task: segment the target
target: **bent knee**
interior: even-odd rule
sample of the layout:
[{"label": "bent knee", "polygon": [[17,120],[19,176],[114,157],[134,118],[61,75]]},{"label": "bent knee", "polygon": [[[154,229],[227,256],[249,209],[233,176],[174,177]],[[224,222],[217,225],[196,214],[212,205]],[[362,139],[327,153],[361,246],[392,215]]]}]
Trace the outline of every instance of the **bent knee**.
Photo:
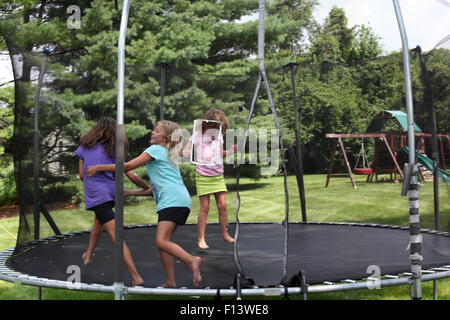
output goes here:
[{"label": "bent knee", "polygon": [[166,242],[162,239],[156,238],[155,241],[155,245],[157,248],[158,249],[162,249],[164,246],[164,242]]}]

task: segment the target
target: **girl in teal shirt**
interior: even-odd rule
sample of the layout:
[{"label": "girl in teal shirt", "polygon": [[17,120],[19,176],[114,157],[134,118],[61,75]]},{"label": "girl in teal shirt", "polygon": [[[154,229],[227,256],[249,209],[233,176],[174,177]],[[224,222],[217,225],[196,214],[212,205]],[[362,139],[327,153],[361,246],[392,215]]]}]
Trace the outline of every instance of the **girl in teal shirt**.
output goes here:
[{"label": "girl in teal shirt", "polygon": [[[188,265],[193,274],[193,282],[195,286],[198,286],[202,279],[200,272],[201,257],[191,255],[177,244],[171,241],[172,234],[176,230],[177,226],[185,224],[189,214],[191,205],[190,196],[184,184],[177,165],[172,162],[170,154],[173,148],[182,140],[172,141],[172,135],[174,131],[180,129],[176,123],[166,120],[162,120],[156,124],[151,136],[150,147],[145,150],[141,155],[129,161],[124,164],[124,171],[127,172],[145,164],[151,183],[151,191],[145,190],[135,190],[127,191],[127,195],[132,195],[136,196],[153,194],[156,204],[156,210],[158,214],[158,223],[155,244],[158,248],[166,276],[166,281],[163,287],[176,287],[174,271],[174,267],[173,256],[184,262]],[[115,172],[115,164],[104,164],[89,167],[87,171],[87,176],[89,177],[99,172],[104,171]]]}]

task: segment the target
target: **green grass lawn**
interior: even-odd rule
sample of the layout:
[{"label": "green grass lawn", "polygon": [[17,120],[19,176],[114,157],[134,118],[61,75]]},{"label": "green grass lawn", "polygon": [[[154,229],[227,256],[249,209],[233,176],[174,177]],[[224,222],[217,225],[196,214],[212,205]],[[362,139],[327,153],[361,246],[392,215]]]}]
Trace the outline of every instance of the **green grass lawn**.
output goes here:
[{"label": "green grass lawn", "polygon": [[[400,196],[401,184],[391,183],[365,183],[365,176],[356,176],[357,189],[353,189],[349,179],[341,178],[331,179],[329,186],[325,188],[326,175],[305,175],[305,187],[307,217],[309,222],[358,222],[408,226],[409,198]],[[239,211],[240,222],[255,221],[283,221],[285,213],[285,199],[283,183],[284,176],[263,178],[256,181],[246,178],[241,178],[240,187],[241,207]],[[410,286],[399,287],[389,287],[376,290],[362,290],[334,293],[310,294],[308,299],[391,300],[410,300]],[[90,229],[92,222],[92,213],[84,210],[82,204],[79,209],[74,209],[51,212],[52,216],[63,233],[71,231]],[[124,224],[144,224],[157,222],[154,200],[140,199],[128,199],[124,211]],[[433,183],[428,182],[421,186],[419,197],[421,227],[434,229]],[[0,300],[23,299],[37,299],[37,288],[18,285],[0,280]],[[43,299],[112,299],[112,294],[105,294],[43,288]],[[0,220],[0,250],[15,246],[18,223],[18,216]],[[302,216],[298,191],[295,176],[288,176],[289,204],[289,221],[301,221]],[[450,231],[450,188],[448,184],[440,183],[440,222],[442,231]],[[236,221],[236,179],[226,178],[228,189],[227,200],[230,222]],[[450,278],[438,282],[438,299],[450,300]],[[198,197],[193,196],[191,214],[187,222],[196,223],[199,206]],[[425,282],[423,286],[423,299],[433,299],[433,282]],[[218,216],[213,199],[208,222],[218,222]],[[166,297],[138,296],[128,295],[126,299],[166,299]],[[41,237],[52,234],[46,223],[42,222]]]}]

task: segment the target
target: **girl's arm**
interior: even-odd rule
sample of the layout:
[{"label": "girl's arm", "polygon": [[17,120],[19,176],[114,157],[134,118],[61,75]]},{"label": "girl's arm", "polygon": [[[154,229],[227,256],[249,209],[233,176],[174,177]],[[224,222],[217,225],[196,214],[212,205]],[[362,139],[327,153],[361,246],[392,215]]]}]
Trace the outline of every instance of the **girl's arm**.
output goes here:
[{"label": "girl's arm", "polygon": [[126,176],[137,186],[142,188],[143,189],[150,189],[150,186],[142,179],[133,172],[131,171],[127,171],[129,172],[125,172]]},{"label": "girl's arm", "polygon": [[[142,154],[135,158],[129,161],[124,164],[124,172],[127,172],[136,168],[143,165],[149,161],[153,160],[153,158],[149,155],[147,153],[143,152]],[[99,164],[101,165],[89,166],[86,173],[87,177],[91,177],[92,176],[98,172],[114,172],[115,170],[115,164]]]},{"label": "girl's arm", "polygon": [[84,161],[81,159],[79,159],[79,177],[83,182],[84,173],[83,169]]},{"label": "girl's arm", "polygon": [[233,145],[233,147],[228,150],[223,150],[223,157],[226,157],[233,154],[237,152],[237,145]]},{"label": "girl's arm", "polygon": [[185,147],[182,151],[182,156],[185,157],[189,157],[191,153],[192,141],[188,141],[188,142]]},{"label": "girl's arm", "polygon": [[94,175],[98,172],[114,172],[115,170],[115,164],[100,164],[102,165],[88,166],[86,173],[86,177],[90,177]]},{"label": "girl's arm", "polygon": [[124,190],[124,195],[125,197],[130,196],[151,196],[153,195],[152,190],[150,187],[149,189],[133,190]]}]

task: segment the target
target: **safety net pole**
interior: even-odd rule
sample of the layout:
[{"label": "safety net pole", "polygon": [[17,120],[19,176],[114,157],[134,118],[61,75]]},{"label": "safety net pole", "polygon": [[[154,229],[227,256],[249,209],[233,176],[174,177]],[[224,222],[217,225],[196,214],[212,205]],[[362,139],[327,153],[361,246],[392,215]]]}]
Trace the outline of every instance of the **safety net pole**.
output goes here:
[{"label": "safety net pole", "polygon": [[235,236],[234,234],[235,241],[233,245],[233,255],[238,272],[236,276],[237,295],[237,299],[240,300],[241,298],[241,276],[243,276],[245,280],[252,281],[246,278],[245,272],[239,259],[238,247],[240,228],[239,214],[240,206],[239,182],[240,178],[240,165],[243,161],[245,153],[246,142],[248,138],[249,132],[249,128],[252,117],[254,112],[254,108],[256,103],[258,94],[262,80],[261,74],[259,72],[256,86],[252,100],[248,118],[241,150],[240,151],[241,156],[240,160],[237,165],[236,182],[236,223]]},{"label": "safety net pole", "polygon": [[432,140],[432,150],[433,172],[434,205],[435,230],[441,231],[440,230],[439,197],[439,177],[438,175],[439,157],[437,145],[437,134],[436,113],[436,109],[433,100],[433,93],[431,87],[425,60],[427,59],[422,53],[421,47],[418,46],[413,50],[418,54],[421,71],[422,80],[424,85],[424,95],[425,105],[428,110],[430,118],[432,135],[431,142]]},{"label": "safety net pole", "polygon": [[[409,186],[407,192],[409,203],[410,240],[410,258],[412,278],[411,297],[413,300],[421,299],[422,295],[421,282],[421,264],[422,258],[421,254],[422,240],[420,232],[419,207],[418,176],[418,168],[415,163],[416,159],[415,155],[416,151],[415,148],[414,121],[413,108],[412,89],[410,72],[409,53],[407,36],[400,7],[398,0],[393,0],[394,7],[401,37],[402,41],[403,61],[407,110],[408,134],[409,156],[409,162],[405,167],[405,175],[404,182],[406,186]],[[403,195],[406,190],[402,190]]]},{"label": "safety net pole", "polygon": [[34,193],[33,200],[34,228],[34,239],[36,240],[40,238],[40,211],[39,178],[39,102],[40,94],[42,86],[43,78],[46,71],[46,64],[48,56],[48,50],[49,49],[45,48],[44,53],[44,57],[39,75],[34,104],[34,120],[33,143],[33,195]]},{"label": "safety net pole", "polygon": [[124,0],[123,5],[118,45],[118,83],[117,106],[117,118],[115,160],[116,164],[115,171],[115,211],[116,209],[115,218],[115,284],[115,299],[120,300],[124,299],[125,293],[125,288],[123,282],[123,202],[123,182],[124,160],[124,98],[125,56],[125,44],[129,10],[129,0]]},{"label": "safety net pole", "polygon": [[[44,57],[39,75],[34,104],[34,119],[33,142],[33,207],[34,229],[34,239],[37,240],[40,238],[40,194],[39,181],[39,101],[41,89],[42,87],[43,77],[46,71],[46,64],[48,56],[48,50],[49,49],[45,48],[44,53]],[[38,286],[38,300],[42,300],[42,288]]]},{"label": "safety net pole", "polygon": [[[263,81],[264,81],[266,92],[269,100],[270,108],[274,118],[280,145],[284,175],[285,203],[285,220],[283,221],[284,233],[284,247],[282,273],[282,278],[281,282],[287,290],[287,260],[288,238],[288,206],[287,179],[287,173],[285,165],[284,149],[281,137],[281,132],[278,119],[270,90],[270,88],[265,69],[264,56],[265,28],[265,15],[266,13],[264,0],[259,0],[259,7],[258,40],[258,51],[259,71],[257,83],[251,105],[250,111],[244,136],[243,146],[241,156],[241,161],[245,150],[246,141],[248,138],[248,133],[250,124],[261,83]],[[240,283],[241,275],[245,277],[243,268],[240,262],[237,248],[239,237],[239,232],[240,228],[239,223],[239,218],[238,214],[240,206],[239,183],[240,168],[238,165],[237,174],[237,193],[236,216],[236,225],[234,249],[234,257],[236,265],[238,269],[238,273],[236,278],[237,282],[237,298],[240,299]]]},{"label": "safety net pole", "polygon": [[292,92],[294,105],[295,125],[296,154],[296,175],[299,192],[302,215],[302,221],[307,222],[306,206],[304,185],[303,174],[302,152],[301,149],[299,129],[299,119],[298,104],[295,83],[295,78],[294,63],[290,60],[289,65],[291,80]]},{"label": "safety net pole", "polygon": [[284,234],[284,250],[283,254],[282,277],[281,284],[287,288],[287,262],[288,248],[289,208],[287,186],[287,172],[285,164],[285,160],[284,149],[282,140],[280,127],[268,80],[265,68],[265,56],[264,52],[265,38],[265,17],[266,15],[265,0],[259,0],[259,16],[258,39],[258,56],[260,72],[265,85],[266,91],[269,101],[270,108],[273,115],[279,140],[279,146],[281,154],[281,164],[283,169],[284,175],[285,206],[285,218],[283,222]]},{"label": "safety net pole", "polygon": [[164,120],[165,113],[164,110],[164,99],[165,93],[166,71],[167,65],[165,60],[162,60],[161,65],[160,63],[161,72],[160,91],[160,120]]}]

